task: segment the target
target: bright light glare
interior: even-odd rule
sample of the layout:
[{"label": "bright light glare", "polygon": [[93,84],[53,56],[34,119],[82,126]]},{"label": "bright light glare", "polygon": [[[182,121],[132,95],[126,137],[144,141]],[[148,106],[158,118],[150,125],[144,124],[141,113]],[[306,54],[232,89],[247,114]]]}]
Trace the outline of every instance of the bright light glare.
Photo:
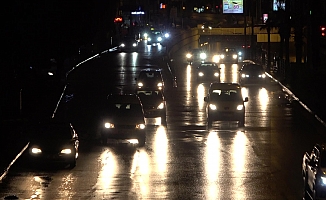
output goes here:
[{"label": "bright light glare", "polygon": [[65,154],[71,154],[72,153],[71,149],[64,149],[60,151],[62,152],[60,153]]},{"label": "bright light glare", "polygon": [[41,149],[37,148],[32,148],[31,152],[35,154],[37,154],[42,153]]}]

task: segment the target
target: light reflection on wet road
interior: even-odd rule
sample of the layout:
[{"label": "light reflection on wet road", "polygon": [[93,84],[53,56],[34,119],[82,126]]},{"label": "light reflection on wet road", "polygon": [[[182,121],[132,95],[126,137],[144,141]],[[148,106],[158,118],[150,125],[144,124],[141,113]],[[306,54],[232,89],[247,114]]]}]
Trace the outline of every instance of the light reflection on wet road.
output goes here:
[{"label": "light reflection on wet road", "polygon": [[[179,87],[173,89],[170,75],[162,58],[164,48],[147,46],[142,53],[124,53],[104,55],[99,59],[87,63],[73,76],[68,91],[76,95],[71,108],[75,113],[69,116],[83,118],[77,126],[82,138],[80,156],[75,169],[33,169],[25,167],[26,162],[21,161],[11,172],[1,185],[0,196],[15,194],[23,199],[224,199],[301,199],[301,176],[300,171],[301,151],[297,152],[305,144],[297,135],[299,123],[293,120],[293,109],[280,104],[275,95],[279,93],[279,87],[274,83],[270,83],[265,87],[249,86],[242,89],[243,97],[249,96],[249,100],[246,104],[246,120],[244,128],[238,128],[237,124],[231,122],[215,123],[209,132],[206,127],[205,105],[204,98],[207,94],[209,83],[197,84],[195,80],[195,67],[185,64],[181,55],[177,55],[173,62]],[[103,146],[96,141],[97,131],[94,119],[98,119],[97,113],[101,111],[103,102],[102,98],[113,88],[109,86],[113,84],[121,91],[134,91],[135,79],[143,65],[156,65],[164,68],[167,87],[166,91],[168,127],[158,126],[150,126],[145,147],[140,148],[134,145],[122,143]],[[221,64],[221,82],[238,82],[238,65]],[[292,149],[287,148],[292,143]]]}]

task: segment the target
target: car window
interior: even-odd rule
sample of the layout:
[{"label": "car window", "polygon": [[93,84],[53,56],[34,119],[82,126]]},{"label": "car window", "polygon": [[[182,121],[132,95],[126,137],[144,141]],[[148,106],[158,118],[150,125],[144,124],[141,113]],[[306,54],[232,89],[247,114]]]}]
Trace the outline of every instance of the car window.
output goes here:
[{"label": "car window", "polygon": [[114,103],[109,105],[109,112],[111,115],[124,116],[127,118],[129,116],[137,116],[141,114],[142,116],[142,109],[141,104],[129,103]]},{"label": "car window", "polygon": [[219,89],[215,89],[211,91],[211,95],[210,95],[211,100],[225,100],[230,101],[242,99],[241,93],[236,90],[225,90]]},{"label": "car window", "polygon": [[41,125],[37,125],[30,127],[29,132],[29,137],[33,139],[71,139],[73,134],[71,129],[69,125],[67,124],[39,124]]},{"label": "car window", "polygon": [[145,73],[140,73],[139,79],[140,77],[140,79],[155,78],[160,78],[160,74],[159,73],[151,72],[143,72]]},{"label": "car window", "polygon": [[262,69],[264,68],[260,65],[245,65],[244,67],[243,65],[243,70],[258,71],[264,70]]}]

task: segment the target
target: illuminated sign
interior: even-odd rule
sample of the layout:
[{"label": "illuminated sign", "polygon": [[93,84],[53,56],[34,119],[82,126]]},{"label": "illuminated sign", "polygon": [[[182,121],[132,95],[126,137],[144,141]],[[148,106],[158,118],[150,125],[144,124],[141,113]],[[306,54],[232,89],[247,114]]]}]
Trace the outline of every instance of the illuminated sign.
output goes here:
[{"label": "illuminated sign", "polygon": [[273,0],[273,11],[278,11],[280,9],[285,10],[285,0],[283,1],[277,0]]},{"label": "illuminated sign", "polygon": [[122,22],[123,21],[122,17],[116,17],[114,20],[115,23]]},{"label": "illuminated sign", "polygon": [[242,14],[243,12],[243,0],[223,0],[223,14],[229,14],[227,13],[234,14]]},{"label": "illuminated sign", "polygon": [[144,15],[146,13],[143,11],[132,11],[131,14],[134,15],[140,15],[138,14]]}]

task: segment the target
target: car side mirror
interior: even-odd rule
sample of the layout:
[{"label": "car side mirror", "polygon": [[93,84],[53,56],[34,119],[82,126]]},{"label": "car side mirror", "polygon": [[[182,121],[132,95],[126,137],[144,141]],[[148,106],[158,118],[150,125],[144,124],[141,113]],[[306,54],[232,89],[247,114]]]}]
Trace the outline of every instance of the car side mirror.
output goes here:
[{"label": "car side mirror", "polygon": [[204,101],[207,102],[208,102],[208,97],[206,97],[208,96],[204,97]]},{"label": "car side mirror", "polygon": [[245,97],[244,102],[248,102],[249,101],[248,97]]}]

